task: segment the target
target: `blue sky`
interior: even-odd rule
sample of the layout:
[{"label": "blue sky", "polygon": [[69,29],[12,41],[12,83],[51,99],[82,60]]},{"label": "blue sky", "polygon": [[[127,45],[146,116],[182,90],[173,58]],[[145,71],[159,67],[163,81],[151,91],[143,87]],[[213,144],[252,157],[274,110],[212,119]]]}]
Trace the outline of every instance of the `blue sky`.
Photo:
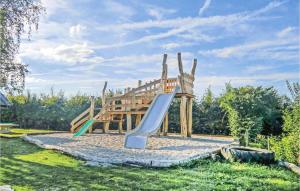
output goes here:
[{"label": "blue sky", "polygon": [[61,89],[65,91],[67,95],[73,95],[79,92],[94,95],[100,94],[104,81],[108,80],[108,87],[114,89],[122,89],[136,86],[139,79],[145,81],[160,78],[163,53],[168,53],[169,76],[177,76],[178,72],[176,56],[177,52],[182,52],[184,70],[190,72],[193,58],[198,58],[198,65],[196,73],[195,90],[196,95],[202,95],[206,88],[210,86],[215,94],[220,94],[226,82],[231,82],[232,86],[253,85],[274,86],[282,93],[286,93],[285,80],[299,81],[299,0],[283,0],[279,1],[261,0],[242,1],[238,0],[191,0],[187,1],[161,0],[146,1],[134,0],[121,1],[113,0],[41,0],[48,13],[41,18],[38,32],[33,32],[31,41],[26,40],[25,35],[21,45],[19,58],[24,64],[28,64],[30,72],[26,78],[26,89],[36,93],[48,92],[52,86],[57,91]]}]

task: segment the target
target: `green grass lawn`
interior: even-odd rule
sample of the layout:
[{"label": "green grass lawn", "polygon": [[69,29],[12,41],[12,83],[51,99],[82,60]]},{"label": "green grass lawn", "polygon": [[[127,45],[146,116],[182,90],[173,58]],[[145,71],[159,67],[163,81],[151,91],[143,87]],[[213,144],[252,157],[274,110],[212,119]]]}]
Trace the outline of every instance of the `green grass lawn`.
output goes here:
[{"label": "green grass lawn", "polygon": [[142,168],[125,166],[107,167],[90,167],[84,166],[82,161],[73,158],[54,151],[41,149],[20,139],[9,139],[4,138],[0,139],[1,147],[0,185],[12,185],[13,189],[17,190],[121,190],[265,190],[300,190],[299,180],[297,176],[291,172],[282,168],[274,166],[266,166],[255,164],[246,164],[222,162],[213,162],[209,160],[201,160],[185,166],[162,169]]},{"label": "green grass lawn", "polygon": [[32,134],[49,133],[54,132],[56,131],[47,130],[31,129],[25,129],[15,128],[11,128],[9,133],[0,133],[0,137],[7,138],[15,138],[23,136],[25,134]]}]

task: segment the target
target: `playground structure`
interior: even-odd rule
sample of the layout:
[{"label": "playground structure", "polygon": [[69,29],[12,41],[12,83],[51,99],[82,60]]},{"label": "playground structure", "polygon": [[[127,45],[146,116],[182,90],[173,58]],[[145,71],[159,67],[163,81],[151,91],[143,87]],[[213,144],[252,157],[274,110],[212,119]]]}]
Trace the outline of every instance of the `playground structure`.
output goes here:
[{"label": "playground structure", "polygon": [[[155,133],[159,135],[161,132],[165,137],[168,132],[168,109],[174,97],[180,99],[180,117],[181,135],[184,137],[191,137],[192,133],[192,104],[194,96],[193,91],[197,60],[194,59],[192,68],[190,73],[183,72],[183,66],[180,52],[177,55],[178,60],[179,76],[171,78],[168,75],[167,54],[164,54],[163,58],[161,78],[153,80],[144,84],[139,79],[137,88],[126,88],[123,93],[117,93],[111,97],[106,93],[107,83],[106,81],[102,93],[102,107],[99,113],[95,114],[95,100],[91,98],[91,104],[89,108],[75,118],[71,123],[71,132],[75,133],[74,136],[79,136],[87,132],[92,133],[93,129],[93,124],[98,123],[103,123],[103,133],[108,133],[110,124],[117,122],[119,133],[123,133],[123,121],[126,121],[127,133],[125,146],[132,147],[129,143],[127,145],[127,139],[131,137],[132,140],[136,138],[140,141],[141,136],[148,136]],[[132,130],[133,115],[135,115],[135,129]],[[138,148],[145,148],[142,146]]]}]

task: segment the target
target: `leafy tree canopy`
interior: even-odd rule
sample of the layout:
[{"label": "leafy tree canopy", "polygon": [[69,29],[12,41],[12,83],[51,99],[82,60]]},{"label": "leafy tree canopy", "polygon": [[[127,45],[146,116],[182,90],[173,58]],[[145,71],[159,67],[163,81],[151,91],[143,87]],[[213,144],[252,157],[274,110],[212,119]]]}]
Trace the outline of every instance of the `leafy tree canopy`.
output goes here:
[{"label": "leafy tree canopy", "polygon": [[36,0],[1,0],[0,3],[0,86],[11,92],[14,91],[21,91],[24,87],[24,78],[27,71],[26,66],[16,60],[16,56],[19,50],[20,41],[21,35],[26,33],[29,39],[31,32],[33,28],[37,29],[38,27],[39,17],[42,12],[44,12],[44,8],[42,7],[40,2]]}]

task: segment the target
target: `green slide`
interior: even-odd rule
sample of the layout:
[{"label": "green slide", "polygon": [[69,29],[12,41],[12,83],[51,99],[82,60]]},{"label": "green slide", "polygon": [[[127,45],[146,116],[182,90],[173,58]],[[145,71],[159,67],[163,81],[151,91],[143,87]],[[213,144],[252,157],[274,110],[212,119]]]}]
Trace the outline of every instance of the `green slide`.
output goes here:
[{"label": "green slide", "polygon": [[91,119],[89,120],[81,127],[79,131],[74,134],[73,137],[77,137],[82,135],[86,133],[86,132],[89,128],[94,122],[94,121],[95,120]]}]

